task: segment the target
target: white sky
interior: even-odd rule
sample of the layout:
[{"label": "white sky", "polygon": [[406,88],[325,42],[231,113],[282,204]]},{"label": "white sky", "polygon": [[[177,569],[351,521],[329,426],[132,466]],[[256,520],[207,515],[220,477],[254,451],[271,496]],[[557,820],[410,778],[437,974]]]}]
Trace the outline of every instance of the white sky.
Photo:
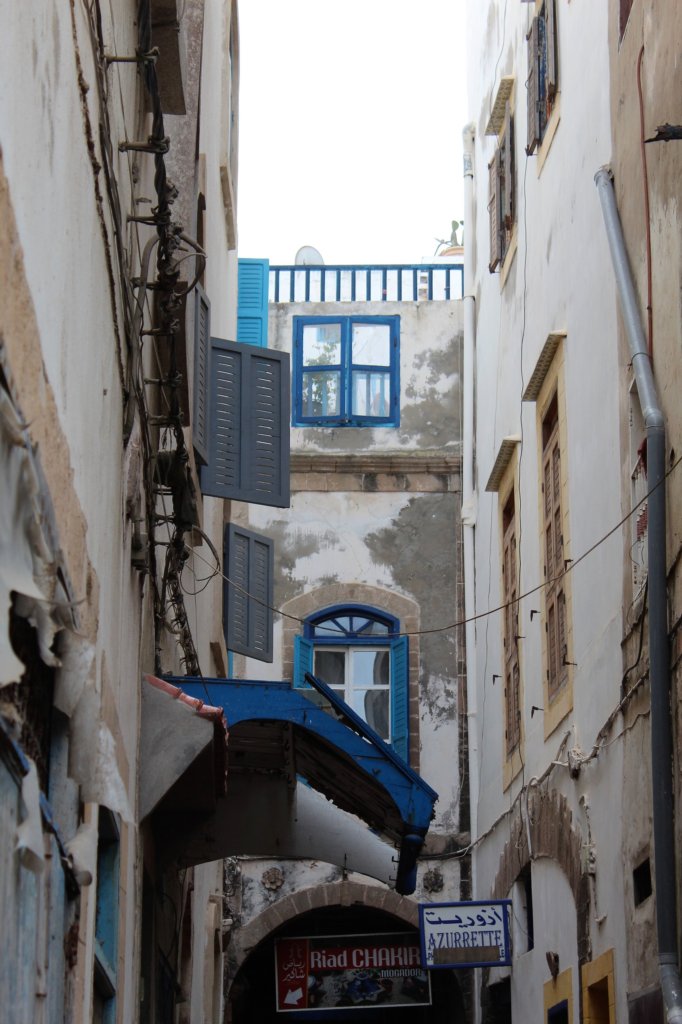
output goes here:
[{"label": "white sky", "polygon": [[320,251],[326,263],[416,263],[433,256],[439,239],[450,239],[451,221],[462,217],[462,129],[466,120],[464,0],[240,0],[240,88],[238,221],[240,257],[269,258],[273,264],[292,263],[299,247],[312,244]]}]

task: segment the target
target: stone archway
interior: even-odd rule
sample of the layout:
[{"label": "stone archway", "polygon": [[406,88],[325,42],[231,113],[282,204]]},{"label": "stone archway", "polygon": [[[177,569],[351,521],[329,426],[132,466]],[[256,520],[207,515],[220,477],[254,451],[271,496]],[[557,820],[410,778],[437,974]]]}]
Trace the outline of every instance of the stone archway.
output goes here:
[{"label": "stone archway", "polygon": [[532,860],[545,857],[555,861],[565,874],[573,894],[577,914],[578,958],[580,963],[591,960],[591,944],[589,926],[590,896],[589,875],[582,865],[583,838],[579,825],[575,824],[567,799],[554,789],[534,787],[528,795],[528,823],[524,822],[520,800],[516,805],[510,825],[510,835],[500,857],[498,869],[491,895],[496,899],[506,898],[519,876]]},{"label": "stone archway", "polygon": [[[418,905],[411,899],[400,896],[393,891],[364,881],[344,880],[319,884],[287,895],[271,905],[248,924],[233,934],[228,952],[228,975],[226,979],[226,1021],[232,1024],[251,1024],[255,1019],[264,1024],[274,1024],[280,1018],[275,1009],[275,944],[277,939],[289,935],[320,935],[325,936],[374,935],[390,932],[418,932]],[[371,1018],[374,1024],[464,1024],[470,1020],[467,1008],[469,996],[462,991],[462,979],[453,971],[437,971],[431,979],[431,1004],[359,1007],[353,1009],[353,1019],[360,1021]]]},{"label": "stone archway", "polygon": [[410,927],[418,928],[418,907],[415,902],[392,891],[373,884],[345,880],[326,884],[318,884],[283,897],[236,932],[232,938],[230,952],[230,984],[249,955],[267,936],[287,922],[293,920],[310,911],[336,905],[341,907],[358,904],[388,913],[403,921]]}]

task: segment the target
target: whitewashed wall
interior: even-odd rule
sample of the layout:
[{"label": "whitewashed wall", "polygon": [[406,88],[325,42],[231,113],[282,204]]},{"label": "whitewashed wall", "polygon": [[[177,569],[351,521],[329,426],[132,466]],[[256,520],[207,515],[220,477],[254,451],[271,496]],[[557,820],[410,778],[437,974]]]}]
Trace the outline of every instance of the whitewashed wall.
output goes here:
[{"label": "whitewashed wall", "polygon": [[[492,677],[503,673],[502,625],[499,613],[479,620],[476,627],[479,768],[480,773],[479,834],[486,836],[476,850],[478,896],[484,898],[492,889],[509,834],[507,811],[514,800],[556,760],[565,761],[568,747],[591,751],[599,730],[621,699],[622,572],[623,535],[618,532],[571,571],[573,690],[573,710],[545,740],[543,709],[531,716],[531,707],[543,708],[542,616],[530,612],[542,608],[543,555],[541,541],[536,404],[521,399],[549,333],[566,332],[563,348],[567,448],[561,452],[568,483],[567,556],[575,561],[619,522],[623,514],[620,487],[619,379],[625,371],[618,358],[615,296],[594,176],[611,157],[607,6],[557,0],[559,71],[558,125],[551,141],[538,156],[525,155],[526,123],[527,34],[535,4],[468,3],[468,52],[479,56],[468,63],[469,110],[475,129],[475,224],[466,230],[465,244],[473,247],[475,264],[476,335],[476,444],[478,507],[476,526],[476,614],[501,604],[500,513],[497,496],[484,490],[504,437],[521,437],[517,519],[521,557],[519,623],[522,681],[523,767],[509,788],[504,787],[504,685]],[[565,767],[554,767],[549,784],[564,794],[586,842],[590,815],[597,888],[589,925],[593,956],[615,947],[618,974],[624,973],[623,934],[625,926],[624,885],[620,853],[623,821],[622,751],[616,740],[572,782]],[[501,76],[514,76],[517,250],[502,274],[489,274],[488,168],[498,140],[483,134]],[[514,1014],[537,1015],[548,968],[539,959],[526,978],[523,997],[514,983]],[[549,916],[564,921],[566,887],[547,886],[543,898],[552,902],[538,922],[541,936]],[[618,1020],[625,1011],[626,985],[618,989]]]}]

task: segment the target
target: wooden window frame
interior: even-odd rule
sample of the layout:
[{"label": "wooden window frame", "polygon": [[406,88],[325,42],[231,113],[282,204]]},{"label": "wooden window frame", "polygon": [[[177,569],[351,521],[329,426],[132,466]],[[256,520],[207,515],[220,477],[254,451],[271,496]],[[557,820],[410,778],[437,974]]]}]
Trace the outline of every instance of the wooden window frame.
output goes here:
[{"label": "wooden window frame", "polygon": [[569,657],[566,632],[566,606],[563,574],[566,566],[563,528],[562,493],[561,446],[559,427],[558,394],[555,390],[542,419],[542,458],[543,534],[545,626],[547,639],[546,680],[550,704],[555,700],[568,681],[568,665]]},{"label": "wooden window frame", "polygon": [[520,557],[519,552],[520,524],[519,511],[518,451],[515,451],[502,475],[498,489],[499,542],[500,546],[500,592],[505,610],[501,618],[503,719],[504,723],[502,752],[503,762],[503,789],[507,789],[523,768],[524,729],[523,724],[523,675],[522,654],[519,643],[519,607],[512,602],[519,596]]},{"label": "wooden window frame", "polygon": [[533,19],[527,38],[528,47],[527,94],[527,133],[526,154],[531,155],[537,152],[546,136],[552,113],[557,105],[559,90],[558,36],[557,31],[556,0],[544,0],[537,9],[537,13]]},{"label": "wooden window frame", "polygon": [[490,250],[489,271],[492,273],[503,266],[507,256],[512,248],[512,237],[516,219],[516,176],[514,146],[514,121],[510,102],[506,101],[504,122],[493,159],[489,165],[489,193],[488,202],[490,241]]},{"label": "wooden window frame", "polygon": [[502,579],[503,583],[502,600],[504,607],[503,628],[505,719],[505,752],[507,760],[514,755],[521,741],[520,668],[518,642],[519,638],[518,615],[518,572],[517,523],[514,490],[512,489],[502,511]]},{"label": "wooden window frame", "polygon": [[[543,629],[543,716],[545,740],[573,708],[573,667],[570,575],[563,574],[570,561],[570,546],[568,529],[567,486],[565,459],[567,448],[563,374],[563,348],[560,347],[546,375],[537,399],[538,451],[539,480],[538,485],[541,563],[544,583],[542,607]],[[546,493],[548,477],[552,484],[548,502]]]}]

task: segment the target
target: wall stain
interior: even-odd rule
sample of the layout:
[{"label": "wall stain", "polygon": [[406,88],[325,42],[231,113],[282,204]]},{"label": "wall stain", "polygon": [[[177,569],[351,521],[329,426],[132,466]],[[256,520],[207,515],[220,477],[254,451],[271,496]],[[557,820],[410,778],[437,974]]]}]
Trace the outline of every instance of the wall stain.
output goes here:
[{"label": "wall stain", "polygon": [[[451,493],[415,496],[411,498],[391,524],[367,535],[366,545],[376,563],[390,566],[396,587],[417,601],[420,607],[422,629],[438,627],[461,619],[456,585],[458,549],[457,524],[459,520],[459,496]],[[457,629],[422,635],[420,643],[420,675],[423,698],[435,724],[453,720],[457,713],[455,682],[457,678]],[[428,666],[438,666],[439,670],[448,672],[448,676],[435,675]]]}]

